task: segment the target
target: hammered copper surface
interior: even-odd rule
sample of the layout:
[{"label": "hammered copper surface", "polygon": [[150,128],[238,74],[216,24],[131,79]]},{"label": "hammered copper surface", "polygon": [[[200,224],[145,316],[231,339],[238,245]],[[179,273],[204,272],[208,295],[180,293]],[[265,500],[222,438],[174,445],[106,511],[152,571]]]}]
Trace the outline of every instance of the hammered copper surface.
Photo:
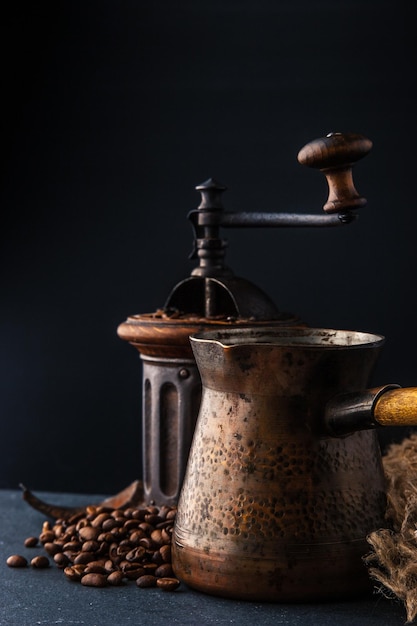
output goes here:
[{"label": "hammered copper surface", "polygon": [[366,551],[365,536],[382,523],[385,507],[384,485],[379,447],[374,431],[359,432],[341,439],[330,438],[321,433],[322,410],[328,399],[340,392],[365,388],[382,344],[382,337],[357,333],[345,334],[333,330],[321,334],[312,329],[288,329],[267,333],[244,331],[237,333],[210,333],[202,336],[217,336],[219,340],[191,340],[203,383],[203,397],[179,505],[173,545],[175,570],[178,576],[191,586],[209,593],[245,599],[277,601],[299,601],[356,594],[369,587],[369,581],[361,557]]}]

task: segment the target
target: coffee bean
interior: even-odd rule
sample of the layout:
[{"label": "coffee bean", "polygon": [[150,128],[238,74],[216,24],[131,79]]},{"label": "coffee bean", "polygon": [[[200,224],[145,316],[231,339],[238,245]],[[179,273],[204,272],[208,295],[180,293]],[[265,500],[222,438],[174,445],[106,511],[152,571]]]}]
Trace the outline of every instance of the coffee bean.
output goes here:
[{"label": "coffee bean", "polygon": [[34,557],[31,561],[31,566],[38,569],[48,568],[50,564],[49,560],[46,556],[41,555]]},{"label": "coffee bean", "polygon": [[155,545],[159,546],[163,545],[163,542],[162,533],[161,529],[156,529],[151,532],[151,538]]},{"label": "coffee bean", "polygon": [[70,524],[66,527],[65,531],[65,535],[67,535],[70,537],[76,534],[76,525],[74,524]]},{"label": "coffee bean", "polygon": [[116,568],[111,559],[107,559],[109,560],[106,560],[104,565],[105,569],[108,574],[112,573],[115,571],[117,571]]},{"label": "coffee bean", "polygon": [[161,565],[155,570],[155,575],[159,578],[169,578],[173,577],[173,572],[172,565],[169,563],[165,563]]},{"label": "coffee bean", "polygon": [[145,548],[147,550],[151,550],[156,547],[157,547],[150,537],[145,536],[139,540],[139,546],[141,546]]},{"label": "coffee bean", "polygon": [[173,591],[178,588],[180,584],[179,580],[173,577],[169,577],[165,578],[159,578],[156,583],[157,587],[165,591]]},{"label": "coffee bean", "polygon": [[89,520],[87,515],[87,517],[82,517],[79,519],[78,520],[75,529],[76,527],[76,532],[79,532],[83,527],[90,526]]},{"label": "coffee bean", "polygon": [[20,568],[25,567],[29,564],[28,563],[26,558],[20,555],[12,555],[7,558],[6,562],[9,567]]},{"label": "coffee bean", "polygon": [[152,554],[152,558],[151,559],[152,563],[156,563],[158,566],[162,564],[164,562],[159,550],[157,550]]},{"label": "coffee bean", "polygon": [[136,528],[138,529],[135,529],[130,533],[129,538],[130,542],[136,545],[138,545],[139,541],[146,536],[145,531],[142,529]]},{"label": "coffee bean", "polygon": [[103,574],[97,573],[88,573],[83,575],[81,579],[81,584],[86,586],[99,587],[105,587],[107,584],[107,576]]},{"label": "coffee bean", "polygon": [[100,530],[91,526],[85,526],[81,528],[78,532],[80,539],[84,541],[96,540],[100,533]]},{"label": "coffee bean", "polygon": [[171,510],[169,506],[165,505],[162,505],[158,512],[159,517],[163,520],[165,520],[168,513]]},{"label": "coffee bean", "polygon": [[145,563],[144,562],[143,567],[146,571],[147,574],[154,574],[154,573],[158,566],[154,563]]},{"label": "coffee bean", "polygon": [[99,514],[91,521],[91,525],[95,528],[102,528],[104,521],[110,518],[110,514],[107,512],[103,512]]},{"label": "coffee bean", "polygon": [[150,533],[154,530],[154,526],[151,524],[145,521],[140,523],[138,528],[142,529],[145,533],[150,535]]},{"label": "coffee bean", "polygon": [[24,543],[25,547],[34,547],[38,545],[38,538],[33,536],[34,537],[29,537],[25,539]]},{"label": "coffee bean", "polygon": [[172,525],[172,520],[164,520],[156,525],[156,528],[159,529],[163,529]]},{"label": "coffee bean", "polygon": [[141,588],[148,588],[155,587],[157,582],[157,578],[155,576],[151,575],[144,575],[139,577],[136,581],[136,585]]},{"label": "coffee bean", "polygon": [[158,524],[164,521],[162,518],[161,518],[156,514],[150,514],[145,516],[145,522],[149,524],[154,527]]},{"label": "coffee bean", "polygon": [[110,517],[103,521],[101,527],[104,532],[109,532],[113,529],[118,527],[118,523],[114,518]]},{"label": "coffee bean", "polygon": [[62,546],[58,544],[55,542],[46,542],[43,547],[46,552],[51,556],[53,556],[59,552],[62,552]]},{"label": "coffee bean", "polygon": [[63,547],[63,552],[68,551],[72,551],[76,552],[80,550],[81,550],[82,544],[80,541],[70,541],[66,543],[65,543]]},{"label": "coffee bean", "polygon": [[95,567],[105,567],[105,563],[106,563],[105,559],[99,559],[89,562],[87,565],[88,568]]},{"label": "coffee bean", "polygon": [[124,579],[123,573],[118,571],[114,571],[107,576],[107,581],[109,585],[116,586],[121,585],[123,582],[123,577]]},{"label": "coffee bean", "polygon": [[142,567],[133,567],[135,568],[123,570],[124,576],[129,580],[136,580],[140,577],[144,576],[146,570]]},{"label": "coffee bean", "polygon": [[80,551],[77,556],[73,559],[74,564],[87,564],[92,561],[96,558],[94,553],[90,552],[86,552]]},{"label": "coffee bean", "polygon": [[94,540],[87,540],[82,544],[81,549],[84,552],[92,552],[96,553],[98,552],[100,547],[100,543],[98,541]]},{"label": "coffee bean", "polygon": [[64,568],[64,573],[69,580],[76,582],[80,581],[84,572],[85,566],[81,565],[76,565],[72,566],[69,566]]},{"label": "coffee bean", "polygon": [[54,532],[52,530],[48,530],[43,532],[39,535],[39,541],[43,544],[47,543],[52,542],[56,539]]},{"label": "coffee bean", "polygon": [[150,505],[146,507],[146,509],[147,513],[151,514],[156,515],[159,513],[159,508],[153,505]]},{"label": "coffee bean", "polygon": [[116,550],[116,554],[121,557],[122,557],[123,560],[127,560],[125,558],[127,554],[128,554],[130,550],[129,546],[119,544]]},{"label": "coffee bean", "polygon": [[139,546],[131,550],[127,553],[125,557],[127,561],[132,562],[139,562],[144,556],[146,552],[145,548],[143,546]]},{"label": "coffee bean", "polygon": [[56,539],[59,539],[64,533],[64,527],[63,523],[56,523],[52,529],[55,535]]},{"label": "coffee bean", "polygon": [[107,577],[107,573],[104,566],[99,564],[96,562],[94,563],[91,563],[87,565],[85,570],[84,571],[84,575],[92,573],[96,573],[106,575]]},{"label": "coffee bean", "polygon": [[134,530],[136,531],[138,528],[139,523],[138,520],[132,519],[128,519],[123,525],[123,529],[128,532],[130,532]]},{"label": "coffee bean", "polygon": [[171,545],[166,544],[166,545],[161,546],[159,552],[162,558],[165,563],[170,563],[171,561]]},{"label": "coffee bean", "polygon": [[143,521],[147,512],[145,509],[137,509],[132,512],[131,517],[140,521]]},{"label": "coffee bean", "polygon": [[66,567],[69,563],[70,562],[67,556],[61,552],[59,552],[53,556],[53,559],[58,568],[62,568]]},{"label": "coffee bean", "polygon": [[113,535],[114,539],[115,540],[119,542],[124,539],[126,535],[126,531],[121,527],[117,527],[119,526],[115,527],[109,532]]},{"label": "coffee bean", "polygon": [[78,553],[78,552],[67,550],[62,552],[62,554],[66,556],[71,563],[73,562]]}]

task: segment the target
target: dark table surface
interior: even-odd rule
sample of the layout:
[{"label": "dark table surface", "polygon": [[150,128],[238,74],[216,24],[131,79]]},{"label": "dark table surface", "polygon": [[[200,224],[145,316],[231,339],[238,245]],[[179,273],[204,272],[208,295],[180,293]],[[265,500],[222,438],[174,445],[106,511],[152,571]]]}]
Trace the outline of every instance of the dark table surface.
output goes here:
[{"label": "dark table surface", "polygon": [[[45,626],[61,624],[65,626],[118,626],[132,624],[149,626],[234,624],[256,626],[297,626],[301,625],[366,626],[403,625],[406,620],[404,606],[397,601],[388,600],[378,593],[359,601],[349,601],[321,604],[274,604],[236,601],[210,596],[196,592],[182,585],[174,592],[169,593],[156,589],[140,589],[132,582],[120,587],[92,588],[68,581],[62,571],[53,565],[44,570],[9,568],[6,564],[7,557],[12,554],[21,554],[30,560],[33,556],[44,553],[42,547],[27,548],[22,544],[27,536],[39,535],[45,516],[32,508],[24,502],[20,491],[0,490],[0,595],[0,626]],[[36,493],[46,501],[66,505],[81,505],[99,502],[104,497],[74,494]]]}]

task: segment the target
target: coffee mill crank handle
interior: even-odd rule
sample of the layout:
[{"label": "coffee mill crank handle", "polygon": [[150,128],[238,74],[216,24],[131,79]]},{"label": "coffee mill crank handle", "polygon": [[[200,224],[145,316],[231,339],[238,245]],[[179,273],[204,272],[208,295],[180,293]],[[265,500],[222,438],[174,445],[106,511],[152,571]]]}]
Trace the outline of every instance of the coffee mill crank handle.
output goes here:
[{"label": "coffee mill crank handle", "polygon": [[[366,199],[358,193],[353,182],[352,169],[356,162],[368,154],[372,147],[372,142],[362,135],[355,133],[330,133],[325,137],[313,140],[304,146],[299,152],[297,157],[300,164],[313,168],[319,169],[325,176],[329,187],[329,194],[326,202],[323,207],[325,215],[321,214],[288,213],[280,212],[267,213],[263,212],[225,212],[221,215],[217,214],[217,223],[225,227],[326,227],[339,226],[351,223],[356,217],[356,210],[366,205]],[[210,203],[204,202],[204,208]]]},{"label": "coffee mill crank handle", "polygon": [[[315,214],[253,211],[247,212],[230,212],[223,209],[221,195],[227,188],[211,178],[195,188],[201,193],[202,198],[199,207],[188,214],[196,235],[195,246],[192,257],[204,256],[204,264],[208,265],[207,259],[215,248],[221,250],[223,242],[217,237],[219,227],[231,228],[278,227],[332,227],[351,223],[356,217],[356,210],[366,205],[366,199],[358,193],[353,182],[352,169],[356,162],[368,154],[372,147],[372,142],[362,135],[355,133],[330,133],[325,137],[313,140],[304,146],[299,152],[297,157],[300,164],[320,170],[326,177],[330,193],[323,208],[325,214]],[[207,276],[207,267],[196,269],[194,273]]]},{"label": "coffee mill crank handle", "polygon": [[358,430],[362,430],[384,426],[417,426],[417,387],[402,388],[391,384],[355,393],[342,394],[335,397],[327,403],[325,414],[325,427],[327,432],[334,436],[345,436]]}]

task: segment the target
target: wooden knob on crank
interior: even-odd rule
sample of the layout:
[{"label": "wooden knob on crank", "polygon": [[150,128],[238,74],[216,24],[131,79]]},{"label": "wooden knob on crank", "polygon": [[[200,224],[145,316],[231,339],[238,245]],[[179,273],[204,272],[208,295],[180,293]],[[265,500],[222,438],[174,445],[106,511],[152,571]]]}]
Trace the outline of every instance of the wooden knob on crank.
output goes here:
[{"label": "wooden knob on crank", "polygon": [[330,133],[325,137],[311,141],[298,152],[298,160],[301,164],[318,169],[325,174],[329,188],[329,195],[323,209],[326,213],[340,213],[361,207],[366,204],[366,199],[360,196],[354,186],[352,174],[352,166],[360,159],[367,155],[372,147],[372,142],[362,135],[353,133]]}]

